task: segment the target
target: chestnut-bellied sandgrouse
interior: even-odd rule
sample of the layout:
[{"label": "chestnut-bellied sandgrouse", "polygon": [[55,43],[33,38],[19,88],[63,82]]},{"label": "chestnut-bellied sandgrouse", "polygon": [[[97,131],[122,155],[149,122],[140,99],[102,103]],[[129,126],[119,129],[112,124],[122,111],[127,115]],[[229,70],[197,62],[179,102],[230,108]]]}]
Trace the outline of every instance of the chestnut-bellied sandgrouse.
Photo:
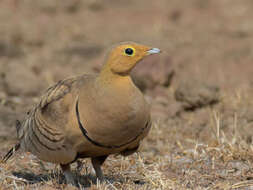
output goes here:
[{"label": "chestnut-bellied sandgrouse", "polygon": [[34,108],[29,111],[25,119],[21,122],[17,122],[17,130],[19,142],[8,152],[2,161],[5,161],[12,155],[14,151],[20,148],[35,155],[40,159],[44,161],[60,164],[64,174],[68,183],[73,183],[74,179],[70,170],[70,164],[76,161],[77,159],[90,157],[98,179],[103,181],[103,175],[101,166],[109,154],[119,153],[125,156],[132,154],[138,149],[140,142],[148,133],[151,126],[150,109],[141,92],[131,80],[130,73],[137,63],[146,57],[153,54],[160,53],[159,49],[146,46],[130,42],[120,44],[111,50],[101,71],[98,75],[83,75],[63,80],[48,89]]}]

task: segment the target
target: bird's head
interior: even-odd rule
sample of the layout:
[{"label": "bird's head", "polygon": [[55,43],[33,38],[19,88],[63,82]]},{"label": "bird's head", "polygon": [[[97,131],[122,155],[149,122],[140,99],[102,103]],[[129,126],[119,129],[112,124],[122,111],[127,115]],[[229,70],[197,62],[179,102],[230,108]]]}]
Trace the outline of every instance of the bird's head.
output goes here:
[{"label": "bird's head", "polygon": [[152,48],[147,46],[134,43],[130,42],[126,43],[123,43],[113,48],[109,54],[106,62],[105,67],[111,71],[112,73],[125,76],[130,74],[130,71],[134,68],[136,64],[146,57],[153,54],[159,53],[161,51],[157,48]]}]

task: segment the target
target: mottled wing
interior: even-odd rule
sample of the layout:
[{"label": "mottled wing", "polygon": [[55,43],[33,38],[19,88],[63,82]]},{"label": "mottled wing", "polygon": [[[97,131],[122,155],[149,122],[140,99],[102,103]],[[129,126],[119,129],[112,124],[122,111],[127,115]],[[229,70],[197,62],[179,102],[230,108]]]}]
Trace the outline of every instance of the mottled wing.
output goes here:
[{"label": "mottled wing", "polygon": [[[54,107],[53,105],[63,98],[66,94],[70,93],[74,83],[80,78],[78,77],[60,81],[56,84],[48,89],[41,99],[39,103],[28,113],[27,118],[23,121],[21,126],[18,132],[18,136],[21,143],[21,147],[30,152],[36,155],[41,159],[45,161],[56,162],[62,163],[67,162],[72,159],[72,152],[66,151],[66,147],[64,143],[65,137],[64,131],[57,121],[65,117],[64,113],[61,113],[61,110],[56,110],[61,107]],[[46,115],[48,111],[48,107],[53,107],[50,110],[50,114]],[[51,116],[53,118],[48,118]]]},{"label": "mottled wing", "polygon": [[76,78],[71,78],[64,80],[60,81],[56,84],[49,88],[48,89],[44,95],[41,98],[39,105],[40,108],[42,109],[49,104],[54,101],[56,101],[60,99],[65,96],[65,95],[71,91],[71,88],[73,84],[78,78],[79,77],[74,77]]}]

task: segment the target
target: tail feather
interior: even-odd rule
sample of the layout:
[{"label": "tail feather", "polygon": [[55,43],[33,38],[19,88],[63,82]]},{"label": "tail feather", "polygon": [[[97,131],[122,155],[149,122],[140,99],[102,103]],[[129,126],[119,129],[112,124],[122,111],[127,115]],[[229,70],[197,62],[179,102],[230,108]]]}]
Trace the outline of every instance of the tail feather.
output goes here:
[{"label": "tail feather", "polygon": [[5,156],[3,158],[1,162],[1,163],[5,163],[13,154],[14,153],[20,148],[20,143],[17,144],[9,150]]},{"label": "tail feather", "polygon": [[[20,145],[20,143],[18,143],[13,147],[11,148],[3,158],[4,159],[0,160],[0,163],[5,163],[18,149],[19,151]],[[21,128],[21,122],[18,120],[16,120],[16,125],[17,135],[19,139],[19,132]]]}]

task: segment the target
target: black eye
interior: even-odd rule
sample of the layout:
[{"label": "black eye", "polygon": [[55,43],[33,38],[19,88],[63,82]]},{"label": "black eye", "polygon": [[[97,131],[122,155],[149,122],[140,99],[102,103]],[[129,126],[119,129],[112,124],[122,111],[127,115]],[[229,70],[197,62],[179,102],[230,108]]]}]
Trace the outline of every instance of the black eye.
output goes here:
[{"label": "black eye", "polygon": [[125,48],[125,53],[128,55],[132,55],[134,51],[132,48],[127,48],[126,50]]}]

